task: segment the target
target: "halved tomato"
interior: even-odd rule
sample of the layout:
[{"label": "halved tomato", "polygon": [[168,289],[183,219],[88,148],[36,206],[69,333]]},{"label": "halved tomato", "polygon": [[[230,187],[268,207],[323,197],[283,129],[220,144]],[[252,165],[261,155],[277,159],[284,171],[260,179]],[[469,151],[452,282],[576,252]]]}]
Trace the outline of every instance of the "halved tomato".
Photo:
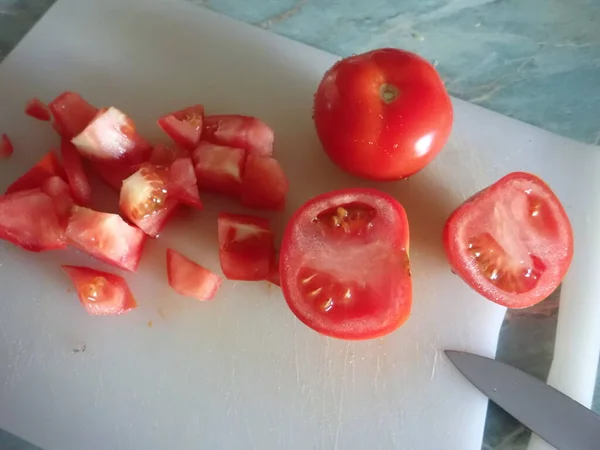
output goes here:
[{"label": "halved tomato", "polygon": [[201,105],[194,105],[172,113],[165,115],[158,120],[158,124],[176,143],[189,150],[193,150],[199,143],[201,138],[203,129],[204,107]]},{"label": "halved tomato", "polygon": [[247,157],[244,167],[241,190],[240,201],[243,205],[253,208],[273,209],[278,210],[283,208],[285,204],[285,200],[289,187],[289,182],[279,163],[273,158],[254,155],[250,154]]},{"label": "halved tomato", "polygon": [[469,199],[455,210],[446,222],[443,234],[443,241],[448,259],[454,271],[474,289],[487,299],[509,308],[523,308],[531,306],[545,299],[559,286],[571,263],[573,252],[573,235],[568,217],[558,198],[541,179],[531,174],[518,172],[509,174]]},{"label": "halved tomato", "polygon": [[73,198],[79,205],[86,206],[90,204],[91,200],[91,187],[84,169],[82,160],[80,154],[72,143],[65,139],[63,139],[61,143],[61,154],[66,174],[71,190]]},{"label": "halved tomato", "polygon": [[152,164],[165,167],[169,167],[176,159],[189,157],[191,154],[191,152],[175,144],[171,145],[159,144],[153,146],[151,154],[148,160]]},{"label": "halved tomato", "polygon": [[32,168],[9,186],[5,193],[7,194],[23,190],[27,190],[39,188],[47,178],[54,176],[59,176],[64,179],[67,177],[61,164],[54,153],[55,152],[50,151],[42,157],[42,159]]},{"label": "halved tomato", "polygon": [[196,176],[194,171],[194,167],[191,158],[179,158],[171,164],[169,171],[168,192],[168,196],[181,202],[191,207],[201,210],[203,206],[199,196]]},{"label": "halved tomato", "polygon": [[169,284],[175,291],[184,296],[194,297],[201,301],[209,300],[213,298],[221,283],[221,278],[183,255],[172,249],[167,249],[167,272]]},{"label": "halved tomato", "polygon": [[55,128],[65,139],[70,139],[82,132],[95,116],[98,109],[90,104],[77,93],[69,92],[65,92],[48,104],[48,106],[53,116]]},{"label": "halved tomato", "polygon": [[409,246],[409,227],[404,209],[393,197],[373,189],[345,189],[324,194],[308,201],[293,215],[285,229],[280,256],[280,273],[283,293],[292,312],[304,323],[320,333],[337,338],[358,340],[379,337],[394,331],[409,318],[412,300],[412,286],[408,254]]},{"label": "halved tomato", "polygon": [[114,274],[85,267],[70,266],[64,265],[62,267],[70,278],[76,288],[78,296],[83,306],[90,315],[117,315],[125,313],[138,306],[126,282],[121,276]]},{"label": "halved tomato", "polygon": [[116,108],[112,107],[97,115],[82,132],[71,140],[82,155],[92,160],[133,164],[141,163],[149,157],[152,148],[149,143],[142,138],[137,132],[133,121]]},{"label": "halved tomato", "polygon": [[214,115],[204,117],[204,128],[202,139],[211,143],[243,149],[248,151],[249,154],[255,154],[263,156],[270,156],[273,152],[274,132],[266,123],[254,117],[239,115]]},{"label": "halved tomato", "polygon": [[31,98],[26,104],[25,109],[25,113],[30,116],[39,120],[44,121],[50,121],[51,117],[50,111],[47,105],[37,98]]},{"label": "halved tomato", "polygon": [[138,228],[127,224],[119,215],[95,211],[84,207],[74,206],[65,233],[69,244],[92,256],[123,269],[135,272],[138,266],[146,239],[144,232]]},{"label": "halved tomato", "polygon": [[0,239],[6,240],[26,250],[37,252],[45,250],[66,248],[65,228],[59,221],[52,198],[38,189],[33,189],[0,196]]},{"label": "halved tomato", "polygon": [[234,196],[239,196],[242,183],[242,173],[245,156],[245,151],[241,149],[211,144],[207,142],[201,142],[192,155],[199,188]]},{"label": "halved tomato", "polygon": [[75,203],[72,197],[70,186],[61,178],[56,175],[45,180],[41,187],[41,190],[52,198],[57,216],[63,228],[66,228],[71,212],[71,210]]},{"label": "halved tomato", "polygon": [[271,262],[273,250],[273,233],[270,228],[268,220],[253,216],[222,213],[218,215],[218,237],[220,252],[220,262],[223,273],[228,279],[237,280],[264,280],[269,277],[271,270]]},{"label": "halved tomato", "polygon": [[157,237],[179,203],[176,199],[168,197],[168,170],[163,168],[146,163],[137,171],[123,182],[120,192],[119,204],[121,212],[129,220],[150,236]]},{"label": "halved tomato", "polygon": [[1,136],[0,143],[0,158],[6,158],[12,155],[14,148],[12,143],[10,139],[7,134],[3,133]]}]

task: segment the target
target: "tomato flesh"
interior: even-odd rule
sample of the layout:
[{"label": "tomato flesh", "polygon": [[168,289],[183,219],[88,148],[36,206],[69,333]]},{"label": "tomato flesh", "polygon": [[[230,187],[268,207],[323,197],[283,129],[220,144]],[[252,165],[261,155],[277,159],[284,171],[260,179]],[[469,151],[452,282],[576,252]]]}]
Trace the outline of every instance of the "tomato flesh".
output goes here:
[{"label": "tomato flesh", "polygon": [[61,164],[58,160],[54,152],[50,151],[31,169],[14,182],[6,189],[6,194],[8,194],[19,191],[39,188],[47,178],[54,176],[59,176],[64,179],[67,177]]},{"label": "tomato flesh", "polygon": [[174,145],[157,144],[153,146],[151,154],[148,160],[152,164],[160,166],[168,167],[176,160],[180,158],[185,158],[190,156],[191,152],[179,146]]},{"label": "tomato flesh", "polygon": [[54,119],[54,127],[65,139],[70,139],[82,132],[97,114],[98,109],[90,104],[77,93],[69,92],[65,92],[52,101],[48,106]]},{"label": "tomato flesh", "polygon": [[397,180],[411,175],[425,167],[441,150],[450,134],[453,118],[452,104],[439,75],[431,64],[417,55],[403,50],[387,48],[349,57],[337,62],[324,76],[315,95],[313,116],[318,136],[327,155],[342,169],[357,176],[377,180]]},{"label": "tomato flesh", "polygon": [[126,223],[121,217],[116,214],[105,213],[74,205],[65,234],[69,244],[90,255],[120,268],[134,272],[137,270],[142,253],[143,247],[146,241],[146,237],[143,231]]},{"label": "tomato flesh", "polygon": [[81,157],[74,145],[67,140],[63,139],[61,143],[61,154],[64,166],[64,168],[71,190],[73,198],[79,205],[86,206],[90,204],[91,200],[91,187],[84,169]]},{"label": "tomato flesh", "polygon": [[285,229],[281,251],[279,268],[283,293],[292,312],[304,323],[322,334],[343,339],[366,339],[382,336],[395,330],[406,321],[410,313],[412,298],[412,287],[408,255],[409,243],[408,223],[404,209],[397,201],[388,195],[372,189],[345,189],[324,194],[307,202],[293,215]]},{"label": "tomato flesh", "polygon": [[201,142],[192,155],[199,188],[206,190],[238,197],[241,191],[243,166],[245,158],[245,151],[241,149],[217,145],[206,142]]},{"label": "tomato flesh", "polygon": [[573,238],[571,226],[565,211],[557,197],[543,181],[534,175],[523,173],[511,173],[468,200],[453,212],[445,225],[443,239],[446,253],[453,270],[474,289],[489,300],[510,308],[523,308],[531,306],[545,299],[558,287],[569,267],[573,252]]},{"label": "tomato flesh", "polygon": [[137,132],[133,121],[116,108],[110,107],[105,111],[98,114],[87,126],[83,131],[73,138],[72,142],[82,155],[90,159],[105,162],[116,162],[134,164],[140,163],[147,159],[150,154],[152,148]]},{"label": "tomato flesh", "polygon": [[121,276],[114,274],[85,267],[69,266],[63,265],[62,267],[69,277],[76,288],[78,296],[82,305],[90,315],[119,315],[127,312],[137,307],[137,304],[126,282]]},{"label": "tomato flesh", "polygon": [[6,158],[12,155],[14,148],[12,143],[10,139],[7,134],[2,134],[0,138],[0,158]]},{"label": "tomato flesh", "polygon": [[191,158],[180,158],[176,160],[171,164],[169,172],[168,192],[168,196],[177,200],[195,209],[202,210],[203,206],[199,196],[196,176]]},{"label": "tomato flesh", "polygon": [[194,105],[164,116],[158,120],[158,125],[178,144],[191,151],[199,144],[203,132],[204,108],[202,105]]},{"label": "tomato flesh", "polygon": [[139,169],[136,165],[123,164],[97,161],[91,161],[90,166],[100,177],[107,185],[118,192],[120,192],[123,182],[126,179]]},{"label": "tomato flesh", "polygon": [[252,208],[256,208],[280,210],[285,206],[285,200],[289,187],[289,182],[279,163],[273,158],[254,155],[250,154],[247,158],[244,167],[241,189],[240,202],[244,205]]},{"label": "tomato flesh", "polygon": [[71,210],[75,203],[72,197],[70,186],[61,178],[56,175],[45,180],[41,187],[42,192],[43,192],[52,198],[57,216],[62,226],[66,228],[71,212]]},{"label": "tomato flesh", "polygon": [[221,278],[173,249],[167,249],[167,270],[169,285],[177,292],[181,295],[193,297],[201,301],[211,300],[213,298],[221,284]]},{"label": "tomato flesh", "polygon": [[254,117],[239,115],[215,115],[211,116],[206,116],[204,120],[204,129],[202,139],[212,143],[246,150],[250,154],[254,154],[262,156],[270,156],[273,152],[274,132],[266,123]]},{"label": "tomato flesh", "polygon": [[26,104],[25,109],[26,114],[41,121],[50,121],[52,117],[47,105],[37,98],[34,98],[29,100]]},{"label": "tomato flesh", "polygon": [[220,213],[218,219],[218,227],[219,253],[221,268],[227,279],[254,281],[267,279],[270,275],[272,257],[274,251],[273,244],[273,233],[270,228],[268,220],[254,216]]}]

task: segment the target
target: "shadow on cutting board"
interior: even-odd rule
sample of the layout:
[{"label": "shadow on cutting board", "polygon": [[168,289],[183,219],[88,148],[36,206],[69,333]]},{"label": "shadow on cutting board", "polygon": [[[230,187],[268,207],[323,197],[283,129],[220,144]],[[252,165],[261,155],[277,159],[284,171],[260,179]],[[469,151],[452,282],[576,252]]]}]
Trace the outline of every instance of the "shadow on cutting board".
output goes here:
[{"label": "shadow on cutting board", "polygon": [[34,445],[12,434],[0,429],[0,450],[42,450],[41,448]]}]

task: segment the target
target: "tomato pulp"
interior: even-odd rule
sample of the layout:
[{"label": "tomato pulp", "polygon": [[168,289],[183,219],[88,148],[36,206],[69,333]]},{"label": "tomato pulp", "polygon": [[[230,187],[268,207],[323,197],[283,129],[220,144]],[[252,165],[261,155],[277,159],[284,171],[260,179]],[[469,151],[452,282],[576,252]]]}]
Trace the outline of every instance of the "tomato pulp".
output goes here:
[{"label": "tomato pulp", "polygon": [[285,230],[280,256],[280,267],[281,286],[287,302],[293,313],[304,323],[322,334],[343,339],[370,339],[390,333],[406,321],[410,313],[412,298],[412,287],[408,254],[409,246],[409,229],[405,211],[397,201],[388,195],[372,189],[345,189],[321,195],[307,202],[292,216]]},{"label": "tomato pulp", "polygon": [[378,180],[396,180],[412,175],[430,163],[443,147],[450,133],[453,119],[453,109],[442,80],[433,66],[424,59],[412,53],[397,49],[387,48],[345,58],[335,64],[324,76],[315,95],[313,116],[318,136],[327,154],[343,170],[361,177]]},{"label": "tomato pulp", "polygon": [[489,300],[510,308],[523,308],[531,306],[543,300],[557,288],[568,270],[573,254],[573,235],[568,217],[558,198],[542,180],[531,174],[518,172],[509,174],[468,200],[456,209],[448,219],[444,229],[443,240],[446,253],[453,270],[474,289]]}]

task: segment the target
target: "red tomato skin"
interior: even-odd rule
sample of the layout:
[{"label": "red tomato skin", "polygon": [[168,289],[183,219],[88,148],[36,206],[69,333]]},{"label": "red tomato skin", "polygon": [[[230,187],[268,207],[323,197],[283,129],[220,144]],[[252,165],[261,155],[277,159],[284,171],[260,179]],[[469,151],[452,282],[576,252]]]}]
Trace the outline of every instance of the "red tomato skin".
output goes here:
[{"label": "red tomato skin", "polygon": [[[546,183],[537,176],[523,172],[515,172],[507,175],[488,187],[483,189],[469,198],[451,213],[445,224],[442,235],[442,240],[446,255],[452,270],[459,276],[473,289],[488,300],[511,309],[523,309],[534,305],[542,301],[555,291],[566,274],[572,261],[573,253],[573,235],[569,219],[558,198]],[[457,238],[457,221],[472,208],[476,208],[478,200],[485,196],[495,195],[501,189],[512,181],[522,179],[535,184],[543,189],[551,200],[557,206],[558,220],[565,224],[567,229],[566,243],[567,251],[566,255],[553,282],[548,284],[544,284],[532,292],[528,292],[515,298],[509,295],[503,296],[496,295],[498,289],[490,289],[489,285],[484,284],[476,274],[466,268],[464,262],[460,257],[459,242]]]},{"label": "red tomato skin", "polygon": [[[67,274],[76,288],[78,296],[82,305],[90,315],[118,315],[123,314],[137,307],[137,304],[126,282],[121,276],[114,274],[85,267],[71,266],[63,265],[62,268]],[[100,283],[98,287],[99,298],[92,302],[89,297],[91,286]],[[106,298],[107,294],[110,298]]]},{"label": "red tomato skin", "polygon": [[41,121],[51,121],[51,114],[49,109],[47,105],[37,98],[32,98],[26,103],[25,110],[26,114]]},{"label": "red tomato skin", "polygon": [[[317,133],[325,151],[334,163],[347,172],[356,176],[376,180],[398,180],[412,175],[430,163],[443,147],[449,137],[453,120],[453,111],[450,98],[438,73],[429,62],[415,54],[398,49],[386,48],[342,59],[326,72],[315,95],[313,116]],[[392,85],[398,89],[397,96],[392,102],[385,102],[380,93],[381,85]]]},{"label": "red tomato skin", "polygon": [[76,148],[70,141],[63,139],[61,143],[61,154],[66,174],[71,190],[72,196],[76,203],[82,206],[88,206],[91,201],[91,187],[84,169],[82,159]]},{"label": "red tomato skin", "polygon": [[177,159],[189,157],[191,156],[191,152],[177,145],[157,144],[153,146],[151,154],[148,161],[154,165],[168,167]]},{"label": "red tomato skin", "polygon": [[167,273],[169,285],[180,295],[193,297],[200,301],[212,300],[222,282],[221,278],[214,274],[200,265],[174,250],[169,248],[167,251]]},{"label": "red tomato skin", "polygon": [[51,197],[54,203],[56,214],[62,226],[66,228],[72,207],[74,206],[74,201],[71,194],[70,186],[61,178],[56,175],[45,180],[41,188],[42,192],[43,192]]},{"label": "red tomato skin", "polygon": [[373,330],[356,332],[352,330],[338,331],[333,331],[325,324],[315,322],[304,316],[291,294],[291,283],[286,275],[290,269],[290,254],[296,247],[294,235],[305,214],[319,204],[330,205],[334,204],[336,198],[342,198],[350,195],[367,197],[372,195],[386,200],[401,225],[395,236],[395,242],[403,244],[408,258],[409,242],[409,233],[408,220],[404,208],[392,197],[375,189],[363,188],[347,188],[322,194],[309,200],[292,215],[284,231],[279,260],[280,285],[288,306],[297,318],[304,324],[323,335],[344,340],[363,340],[372,339],[384,336],[394,331],[403,325],[409,319],[412,306],[412,281],[410,273],[410,267],[407,260],[407,273],[403,281],[403,287],[407,293],[407,297],[403,299],[403,308],[396,317],[385,326],[381,326]]},{"label": "red tomato skin", "polygon": [[204,107],[201,105],[194,105],[163,116],[158,120],[158,124],[173,141],[184,148],[190,151],[194,149],[199,143],[203,132]]},{"label": "red tomato skin", "polygon": [[282,210],[285,206],[285,201],[287,193],[289,189],[289,182],[282,168],[274,158],[254,155],[251,154],[247,156],[244,167],[240,197],[240,202],[245,206],[252,208]]},{"label": "red tomato skin", "polygon": [[7,134],[3,134],[1,135],[0,144],[0,158],[7,158],[13,154],[14,150],[13,144]]},{"label": "red tomato skin", "polygon": [[195,209],[202,210],[203,206],[199,196],[196,176],[191,158],[180,158],[176,160],[171,164],[169,172],[168,195],[173,198]]},{"label": "red tomato skin", "polygon": [[39,188],[46,179],[56,175],[66,180],[64,169],[54,153],[55,152],[50,151],[31,169],[10,185],[7,189],[5,193],[8,194],[19,191]]},{"label": "red tomato skin", "polygon": [[203,140],[215,144],[237,148],[245,150],[250,154],[262,156],[271,156],[273,152],[274,132],[266,123],[254,117],[239,115],[214,115],[205,117],[204,122]]},{"label": "red tomato skin", "polygon": [[51,102],[48,105],[54,119],[54,127],[65,139],[70,139],[82,132],[97,114],[98,109],[90,104],[77,93],[69,92],[64,92]]}]

